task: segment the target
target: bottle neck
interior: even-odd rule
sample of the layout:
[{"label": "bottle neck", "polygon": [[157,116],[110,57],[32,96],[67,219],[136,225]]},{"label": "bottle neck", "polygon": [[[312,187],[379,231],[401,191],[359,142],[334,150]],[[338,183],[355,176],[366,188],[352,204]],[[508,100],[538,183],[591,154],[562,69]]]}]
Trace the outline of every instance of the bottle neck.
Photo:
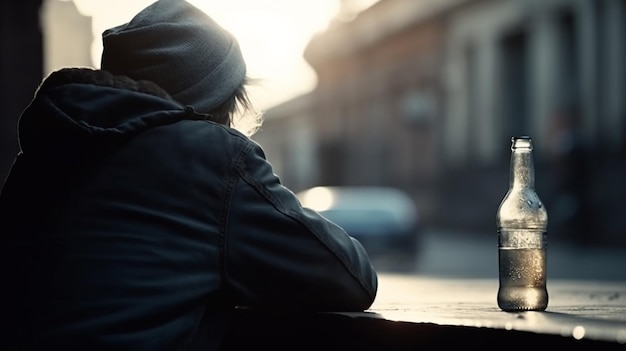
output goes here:
[{"label": "bottle neck", "polygon": [[510,188],[519,187],[534,188],[535,175],[534,172],[534,166],[532,150],[532,144],[530,138],[514,138],[512,142],[511,152],[510,179]]}]

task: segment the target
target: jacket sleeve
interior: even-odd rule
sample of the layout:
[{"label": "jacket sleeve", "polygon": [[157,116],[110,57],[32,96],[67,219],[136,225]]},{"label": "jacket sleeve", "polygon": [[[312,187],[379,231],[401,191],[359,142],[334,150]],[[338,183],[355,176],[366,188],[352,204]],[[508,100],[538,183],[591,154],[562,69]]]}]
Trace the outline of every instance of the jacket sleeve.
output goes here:
[{"label": "jacket sleeve", "polygon": [[258,144],[251,142],[248,149],[234,165],[237,175],[233,177],[232,192],[224,243],[225,267],[226,278],[238,305],[286,310],[341,311],[360,311],[369,308],[375,299],[377,288],[377,275],[364,248],[356,239],[349,236],[345,231],[316,212],[302,207],[294,193],[282,185]]}]

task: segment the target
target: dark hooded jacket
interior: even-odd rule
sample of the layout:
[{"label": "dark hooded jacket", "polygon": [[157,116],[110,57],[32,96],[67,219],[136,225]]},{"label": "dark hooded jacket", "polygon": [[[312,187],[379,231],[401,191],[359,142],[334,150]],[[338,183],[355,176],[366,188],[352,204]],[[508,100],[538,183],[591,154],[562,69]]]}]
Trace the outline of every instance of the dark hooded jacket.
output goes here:
[{"label": "dark hooded jacket", "polygon": [[314,211],[302,208],[295,195],[279,182],[259,145],[236,130],[207,120],[207,116],[178,104],[156,85],[85,68],[59,70],[45,79],[19,120],[20,150],[0,195],[0,206],[3,307],[3,349],[90,350],[184,350],[209,349],[218,343],[236,306],[275,311],[359,311],[371,307],[377,291],[377,276],[361,244]]}]

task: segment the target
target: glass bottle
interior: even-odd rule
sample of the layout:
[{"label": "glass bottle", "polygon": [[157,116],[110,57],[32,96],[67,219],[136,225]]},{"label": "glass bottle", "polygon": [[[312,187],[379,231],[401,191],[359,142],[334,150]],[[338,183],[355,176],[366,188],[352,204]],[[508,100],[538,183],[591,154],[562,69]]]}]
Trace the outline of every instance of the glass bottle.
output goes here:
[{"label": "glass bottle", "polygon": [[546,309],[548,304],[548,296],[546,284],[547,272],[547,258],[546,253],[548,216],[545,208],[535,190],[535,178],[532,139],[527,136],[518,136],[511,139],[510,179],[509,188],[498,209],[496,219],[498,238],[499,276],[499,287],[497,297],[497,303],[501,310],[508,311],[542,311]]}]

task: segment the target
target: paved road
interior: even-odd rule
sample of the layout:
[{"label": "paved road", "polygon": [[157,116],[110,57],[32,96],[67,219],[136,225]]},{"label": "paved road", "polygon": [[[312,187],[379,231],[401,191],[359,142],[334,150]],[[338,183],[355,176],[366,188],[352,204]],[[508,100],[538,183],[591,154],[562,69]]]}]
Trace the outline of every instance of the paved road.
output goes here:
[{"label": "paved road", "polygon": [[[374,264],[380,272],[387,272],[413,274],[424,276],[468,278],[498,278],[497,254],[497,239],[496,235],[477,233],[469,234],[432,230],[428,230],[424,232],[418,257],[414,260],[393,258],[393,255],[373,257]],[[626,282],[626,248],[617,248],[581,247],[566,243],[553,240],[549,237],[548,256],[548,279],[577,279]]]}]

